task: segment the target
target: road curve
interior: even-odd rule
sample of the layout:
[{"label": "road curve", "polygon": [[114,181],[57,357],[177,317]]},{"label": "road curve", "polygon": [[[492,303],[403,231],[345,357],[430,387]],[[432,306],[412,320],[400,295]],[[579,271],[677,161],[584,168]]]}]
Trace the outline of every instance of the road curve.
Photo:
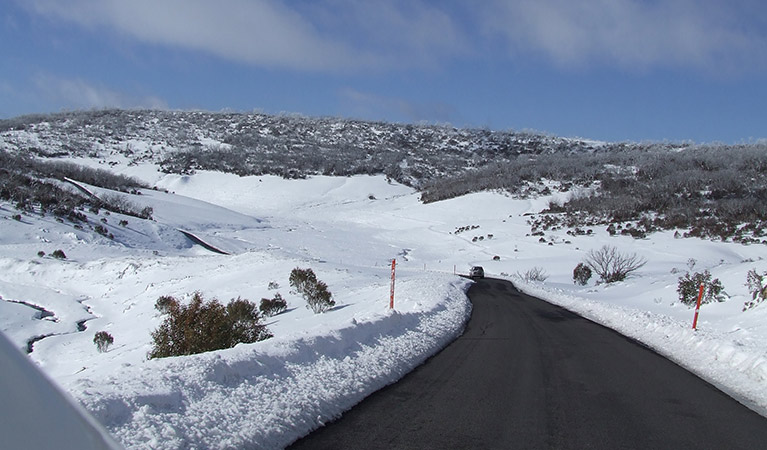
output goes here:
[{"label": "road curve", "polygon": [[376,392],[332,423],[296,442],[291,449],[638,449],[767,449],[767,420],[689,372],[630,339],[568,311],[517,291],[509,282],[485,278],[468,291],[475,309],[464,334],[441,352],[395,384]]}]

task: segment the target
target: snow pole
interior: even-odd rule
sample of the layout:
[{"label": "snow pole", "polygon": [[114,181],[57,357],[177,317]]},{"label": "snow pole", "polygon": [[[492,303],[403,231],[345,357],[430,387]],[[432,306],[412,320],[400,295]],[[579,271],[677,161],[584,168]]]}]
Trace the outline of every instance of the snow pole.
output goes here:
[{"label": "snow pole", "polygon": [[702,283],[701,282],[699,290],[699,294],[697,300],[693,323],[692,328],[697,331],[697,322],[699,314],[699,310],[701,305],[702,298],[704,290],[704,284]]},{"label": "snow pole", "polygon": [[394,300],[395,278],[395,273],[396,259],[392,259],[391,270],[391,277],[390,298],[390,309],[394,309]]}]

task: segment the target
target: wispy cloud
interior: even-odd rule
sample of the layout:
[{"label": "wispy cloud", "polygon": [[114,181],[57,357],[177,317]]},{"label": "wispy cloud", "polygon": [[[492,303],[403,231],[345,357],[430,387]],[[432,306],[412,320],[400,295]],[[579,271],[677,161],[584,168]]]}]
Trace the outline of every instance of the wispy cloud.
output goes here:
[{"label": "wispy cloud", "polygon": [[348,0],[337,0],[326,2],[283,2],[275,0],[223,0],[214,2],[205,0],[74,0],[66,2],[55,0],[29,0],[26,5],[38,14],[103,31],[116,31],[143,42],[204,52],[226,59],[255,65],[296,69],[329,71],[376,67],[397,63],[402,64],[407,60],[421,64],[421,60],[459,48],[450,17],[437,9],[414,2],[359,2]]},{"label": "wispy cloud", "polygon": [[40,74],[35,77],[34,84],[37,91],[33,94],[39,98],[42,103],[62,105],[68,108],[77,109],[104,108],[110,107],[121,108],[167,108],[167,104],[162,99],[151,96],[135,96],[114,90],[104,86],[91,83],[82,79],[65,79],[45,74]]},{"label": "wispy cloud", "polygon": [[130,0],[75,0],[64,2],[53,0],[31,0],[30,4],[37,13],[59,20],[63,20],[101,31],[115,31],[143,42],[202,51],[227,59],[270,66],[284,66],[298,68],[319,68],[345,64],[352,60],[351,52],[344,44],[323,39],[309,22],[277,1],[222,0],[214,2],[203,0]]},{"label": "wispy cloud", "polygon": [[337,72],[424,67],[446,68],[453,61],[465,61],[475,56],[524,63],[531,57],[562,67],[590,67],[597,64],[639,71],[663,67],[723,70],[765,69],[767,58],[767,11],[760,0],[578,0],[458,0],[435,2],[424,0],[394,0],[379,2],[344,0],[291,1],[287,0],[130,0],[16,0],[30,11],[57,21],[76,24],[103,33],[115,32],[144,43],[200,52],[255,66],[314,71]]},{"label": "wispy cloud", "polygon": [[706,0],[698,1],[686,0],[651,1],[637,0],[521,0],[513,1],[493,0],[480,9],[478,17],[486,25],[486,33],[504,38],[509,52],[514,57],[536,54],[561,66],[580,67],[596,63],[641,70],[657,67],[685,67],[732,70],[737,66],[749,68],[762,67],[767,56],[767,17],[761,4],[752,0],[725,2]]}]

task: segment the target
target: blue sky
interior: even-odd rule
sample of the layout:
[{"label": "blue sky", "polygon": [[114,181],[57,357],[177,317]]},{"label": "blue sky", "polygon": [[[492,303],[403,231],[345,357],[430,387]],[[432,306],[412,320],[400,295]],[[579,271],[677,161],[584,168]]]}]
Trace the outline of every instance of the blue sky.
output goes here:
[{"label": "blue sky", "polygon": [[767,4],[759,0],[478,0],[474,1],[238,0],[0,0],[0,119],[28,113],[111,107],[255,111],[407,122],[445,123],[460,126],[542,131],[556,135],[607,140],[660,140],[733,143],[767,138]]}]

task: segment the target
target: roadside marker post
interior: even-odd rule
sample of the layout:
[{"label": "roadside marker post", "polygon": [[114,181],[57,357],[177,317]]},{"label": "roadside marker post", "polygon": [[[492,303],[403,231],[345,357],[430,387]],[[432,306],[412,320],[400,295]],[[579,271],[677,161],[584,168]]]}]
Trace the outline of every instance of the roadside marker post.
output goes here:
[{"label": "roadside marker post", "polygon": [[704,290],[704,284],[702,283],[701,282],[699,290],[699,294],[697,300],[693,323],[692,328],[697,331],[697,322],[703,294]]},{"label": "roadside marker post", "polygon": [[394,300],[395,278],[395,273],[396,259],[392,259],[391,270],[391,278],[390,299],[390,309],[394,309]]}]

